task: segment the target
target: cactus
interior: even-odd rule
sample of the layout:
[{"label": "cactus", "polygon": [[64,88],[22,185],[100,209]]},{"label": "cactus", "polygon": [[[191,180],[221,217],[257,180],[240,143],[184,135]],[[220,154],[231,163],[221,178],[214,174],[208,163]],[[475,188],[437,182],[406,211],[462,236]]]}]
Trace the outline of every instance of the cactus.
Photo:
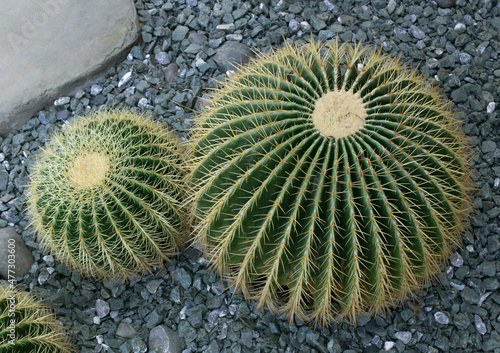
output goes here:
[{"label": "cactus", "polygon": [[162,265],[164,260],[177,253],[178,246],[184,241],[185,218],[182,211],[184,170],[180,167],[180,144],[172,133],[145,116],[124,111],[107,111],[94,113],[74,121],[63,128],[62,132],[52,137],[38,157],[30,177],[27,193],[28,215],[40,242],[63,263],[84,275],[102,279],[111,277],[129,279]]},{"label": "cactus", "polygon": [[446,102],[426,80],[379,50],[331,42],[324,44],[313,42],[303,46],[287,44],[281,49],[260,56],[247,66],[242,67],[211,95],[197,119],[190,150],[192,202],[197,218],[194,240],[206,254],[212,267],[247,298],[256,300],[258,310],[266,306],[274,313],[326,325],[346,319],[352,321],[359,315],[378,314],[399,303],[438,274],[443,263],[460,242],[470,203],[470,182],[466,139]]},{"label": "cactus", "polygon": [[68,353],[73,351],[71,345],[68,341],[68,337],[63,326],[57,323],[55,316],[49,308],[37,302],[25,292],[14,289],[12,290],[7,287],[0,286],[0,353]]}]

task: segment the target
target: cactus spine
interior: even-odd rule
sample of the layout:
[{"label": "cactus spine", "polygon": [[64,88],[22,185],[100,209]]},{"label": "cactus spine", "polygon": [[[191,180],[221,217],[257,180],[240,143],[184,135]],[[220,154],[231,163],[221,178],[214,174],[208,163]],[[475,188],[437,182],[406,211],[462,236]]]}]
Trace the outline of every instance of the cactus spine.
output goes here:
[{"label": "cactus spine", "polygon": [[427,81],[381,52],[334,42],[323,45],[314,42],[304,46],[288,45],[270,54],[264,54],[234,75],[213,93],[198,119],[191,150],[193,203],[198,220],[195,240],[206,252],[213,267],[248,298],[256,300],[259,308],[268,307],[272,312],[326,325],[346,318],[352,321],[360,314],[379,313],[396,304],[433,277],[460,241],[469,204],[470,177],[465,150],[465,139],[447,104]]},{"label": "cactus spine", "polygon": [[37,159],[34,171],[30,176],[28,192],[28,214],[39,239],[48,250],[69,267],[84,274],[98,278],[111,277],[129,278],[149,271],[177,252],[178,245],[182,242],[185,221],[180,206],[184,194],[181,182],[184,177],[180,164],[180,147],[177,139],[167,130],[144,116],[124,111],[96,112],[85,118],[76,119],[50,140]]},{"label": "cactus spine", "polygon": [[25,292],[10,289],[0,286],[0,353],[68,353],[73,351],[69,342],[63,326],[57,323],[55,316],[50,309],[37,302]]}]

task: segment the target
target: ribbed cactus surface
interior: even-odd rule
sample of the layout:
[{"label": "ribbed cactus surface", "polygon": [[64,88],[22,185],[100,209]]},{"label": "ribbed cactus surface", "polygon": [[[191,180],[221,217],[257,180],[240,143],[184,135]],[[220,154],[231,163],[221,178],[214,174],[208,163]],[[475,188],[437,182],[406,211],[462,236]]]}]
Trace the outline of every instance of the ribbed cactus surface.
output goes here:
[{"label": "ribbed cactus surface", "polygon": [[198,119],[192,146],[192,186],[194,190],[194,206],[197,217],[196,240],[206,252],[213,267],[248,298],[256,300],[259,308],[266,306],[273,312],[325,324],[345,318],[353,320],[360,314],[378,313],[396,304],[436,274],[453,249],[460,241],[468,206],[469,174],[464,144],[465,139],[447,104],[424,78],[401,65],[398,60],[373,50],[332,42],[324,45],[316,43],[302,46],[288,45],[269,54],[261,54],[259,58],[230,77],[210,98]]},{"label": "ribbed cactus surface", "polygon": [[107,111],[76,119],[51,138],[36,160],[34,170],[29,177],[28,200],[28,214],[41,243],[62,262],[83,274],[99,278],[110,277],[121,277],[128,278],[142,274],[160,265],[170,256],[176,254],[178,246],[182,241],[185,221],[180,207],[183,196],[183,171],[180,167],[180,147],[177,138],[170,132],[147,117],[125,111]]},{"label": "ribbed cactus surface", "polygon": [[55,316],[49,308],[37,302],[25,292],[13,290],[0,286],[0,353],[68,353],[73,351],[64,328],[56,322]]}]

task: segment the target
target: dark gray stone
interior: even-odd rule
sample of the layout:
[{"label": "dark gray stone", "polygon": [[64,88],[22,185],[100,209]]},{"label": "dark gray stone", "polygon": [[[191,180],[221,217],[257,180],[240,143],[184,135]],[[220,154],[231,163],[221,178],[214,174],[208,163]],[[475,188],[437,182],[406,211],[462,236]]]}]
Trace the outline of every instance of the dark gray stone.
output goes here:
[{"label": "dark gray stone", "polygon": [[472,305],[473,304],[477,304],[480,298],[480,296],[476,291],[469,287],[466,287],[461,293],[462,299],[467,303]]},{"label": "dark gray stone", "polygon": [[0,3],[0,41],[0,86],[2,90],[0,97],[0,135],[4,136],[14,128],[19,129],[42,107],[53,102],[58,97],[65,96],[92,81],[112,64],[122,59],[139,37],[139,28],[133,0],[112,0],[104,2],[97,0],[91,0],[82,2],[60,1],[35,2],[28,0],[18,0],[15,6],[7,2]]},{"label": "dark gray stone", "polygon": [[27,247],[21,237],[16,231],[14,227],[0,228],[0,277],[7,280],[13,278],[12,276],[16,277],[25,275],[29,272],[35,260],[31,252]]},{"label": "dark gray stone", "polygon": [[185,26],[182,25],[178,25],[172,33],[172,40],[178,42],[182,41],[186,36],[189,31],[189,28]]},{"label": "dark gray stone", "polygon": [[489,339],[486,340],[483,345],[483,348],[485,352],[493,351],[499,348],[500,348],[500,335],[497,331],[492,331]]},{"label": "dark gray stone", "polygon": [[481,272],[485,275],[491,277],[495,277],[496,273],[496,264],[492,262],[488,261],[483,261],[483,263],[481,265]]},{"label": "dark gray stone", "polygon": [[[198,305],[198,306],[191,308],[187,310],[187,315],[188,315],[187,319],[191,326],[196,329],[201,327],[203,323],[203,305]],[[205,306],[205,310],[206,312],[206,308]]]},{"label": "dark gray stone", "polygon": [[461,103],[466,101],[468,97],[468,94],[464,87],[460,87],[459,89],[455,90],[451,93],[451,97],[454,101],[456,103]]},{"label": "dark gray stone", "polygon": [[145,317],[146,325],[147,328],[151,329],[153,328],[162,322],[163,318],[160,316],[156,310],[153,310],[152,312]]},{"label": "dark gray stone", "polygon": [[436,0],[436,4],[437,3],[439,7],[444,8],[450,8],[454,6],[455,6],[456,0]]},{"label": "dark gray stone", "polygon": [[206,43],[207,41],[207,37],[206,35],[195,32],[193,32],[188,35],[188,38],[191,42],[195,44],[202,45]]},{"label": "dark gray stone", "polygon": [[180,353],[182,350],[182,345],[179,337],[176,332],[169,328],[164,325],[160,325],[152,329],[149,335],[149,339],[148,343],[150,351],[156,351],[156,353]]},{"label": "dark gray stone", "polygon": [[158,288],[164,281],[161,279],[157,280],[152,280],[147,283],[146,286],[147,289],[150,294],[155,294]]},{"label": "dark gray stone", "polygon": [[497,146],[495,142],[491,140],[486,140],[488,141],[484,141],[481,146],[481,149],[483,153],[487,153],[492,152],[496,150]]},{"label": "dark gray stone", "polygon": [[176,281],[186,290],[191,286],[192,282],[192,278],[190,274],[183,268],[180,268],[176,269],[173,276]]},{"label": "dark gray stone", "polygon": [[132,338],[137,332],[130,324],[123,322],[121,322],[118,326],[117,330],[116,331],[116,336],[126,338]]},{"label": "dark gray stone", "polygon": [[217,49],[214,59],[218,66],[220,71],[224,72],[234,70],[236,70],[239,65],[245,65],[250,59],[255,57],[254,52],[244,44],[239,42],[233,41],[226,41],[222,46]]},{"label": "dark gray stone", "polygon": [[216,340],[212,340],[208,345],[205,351],[203,352],[208,353],[220,353],[220,345]]},{"label": "dark gray stone", "polygon": [[131,353],[146,353],[148,349],[147,350],[147,346],[145,342],[138,338],[134,338],[130,341],[130,345]]},{"label": "dark gray stone", "polygon": [[193,342],[196,338],[196,330],[186,321],[184,320],[179,323],[178,328],[178,333],[179,337],[184,339],[186,343]]},{"label": "dark gray stone", "polygon": [[248,348],[252,348],[253,333],[251,329],[247,327],[243,327],[243,328],[241,331],[241,340],[243,345]]},{"label": "dark gray stone", "polygon": [[5,170],[5,166],[2,164],[0,164],[0,191],[4,191],[8,188],[7,187],[9,179],[9,173]]}]

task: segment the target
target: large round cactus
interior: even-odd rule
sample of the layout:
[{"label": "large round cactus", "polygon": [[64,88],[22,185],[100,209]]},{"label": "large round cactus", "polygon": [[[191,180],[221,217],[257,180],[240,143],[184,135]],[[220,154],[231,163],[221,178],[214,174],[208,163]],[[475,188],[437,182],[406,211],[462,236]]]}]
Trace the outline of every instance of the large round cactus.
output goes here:
[{"label": "large round cactus", "polygon": [[64,327],[57,323],[55,316],[49,308],[37,302],[25,292],[14,290],[0,286],[0,353],[68,353],[73,351]]},{"label": "large round cactus", "polygon": [[402,66],[398,61],[380,52],[332,42],[324,45],[287,46],[270,54],[264,54],[232,76],[212,95],[198,118],[192,149],[192,184],[195,194],[193,202],[198,219],[196,240],[208,255],[210,263],[248,298],[256,299],[259,309],[267,305],[272,312],[326,324],[346,318],[353,320],[360,314],[378,313],[397,303],[436,274],[453,249],[460,241],[468,206],[469,172],[461,129],[444,101],[425,79]]},{"label": "large round cactus", "polygon": [[176,254],[179,243],[183,241],[184,219],[180,207],[183,195],[181,180],[185,177],[180,166],[180,152],[178,140],[166,129],[144,116],[124,111],[94,113],[87,117],[77,119],[63,128],[62,132],[52,137],[37,159],[29,180],[28,197],[28,213],[39,239],[48,250],[69,267],[84,274],[99,278],[110,277],[121,277],[128,278],[142,274],[160,265],[170,256]]}]

